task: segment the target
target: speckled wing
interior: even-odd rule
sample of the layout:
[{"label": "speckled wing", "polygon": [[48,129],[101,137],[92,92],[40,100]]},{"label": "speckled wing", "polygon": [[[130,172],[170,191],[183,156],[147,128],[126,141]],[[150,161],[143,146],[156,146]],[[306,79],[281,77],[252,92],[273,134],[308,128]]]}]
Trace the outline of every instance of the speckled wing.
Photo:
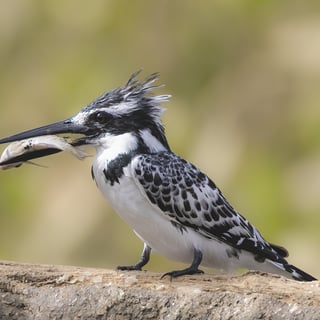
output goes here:
[{"label": "speckled wing", "polygon": [[234,210],[213,182],[203,173],[193,165],[187,161],[170,152],[163,152],[150,155],[146,154],[137,156],[133,162],[133,174],[140,189],[146,196],[152,204],[160,208],[159,212],[167,217],[173,225],[183,232],[190,228],[198,232],[208,239],[215,239],[226,243],[237,249],[243,249],[252,252],[258,261],[263,261],[268,258],[274,261],[285,261],[284,257],[288,255],[285,249],[268,243],[264,240],[260,234],[247,220]]}]

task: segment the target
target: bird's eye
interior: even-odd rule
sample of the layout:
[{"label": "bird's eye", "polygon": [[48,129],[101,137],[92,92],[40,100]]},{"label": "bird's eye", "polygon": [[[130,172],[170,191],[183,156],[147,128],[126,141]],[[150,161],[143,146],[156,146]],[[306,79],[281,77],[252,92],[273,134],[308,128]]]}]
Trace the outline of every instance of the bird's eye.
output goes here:
[{"label": "bird's eye", "polygon": [[102,112],[98,112],[97,114],[96,112],[95,118],[97,121],[101,121],[104,120],[105,117],[103,113]]},{"label": "bird's eye", "polygon": [[108,113],[100,111],[91,115],[91,120],[96,121],[94,122],[105,123],[108,121],[109,121],[112,116]]}]

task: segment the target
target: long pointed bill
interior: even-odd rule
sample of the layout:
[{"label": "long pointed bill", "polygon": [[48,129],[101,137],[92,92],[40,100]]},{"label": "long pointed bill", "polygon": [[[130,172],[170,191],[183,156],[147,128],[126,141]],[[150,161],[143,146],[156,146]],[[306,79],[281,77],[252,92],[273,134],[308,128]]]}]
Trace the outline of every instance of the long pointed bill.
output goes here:
[{"label": "long pointed bill", "polygon": [[39,136],[48,135],[52,135],[62,133],[86,134],[89,134],[89,129],[85,126],[80,125],[73,122],[69,119],[60,121],[47,125],[36,128],[29,130],[0,139],[0,144],[5,143],[27,139]]}]

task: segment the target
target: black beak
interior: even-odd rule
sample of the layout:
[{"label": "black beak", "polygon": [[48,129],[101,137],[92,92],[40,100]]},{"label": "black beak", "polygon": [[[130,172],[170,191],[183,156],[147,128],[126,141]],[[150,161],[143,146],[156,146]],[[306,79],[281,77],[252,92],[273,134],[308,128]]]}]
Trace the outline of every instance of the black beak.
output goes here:
[{"label": "black beak", "polygon": [[66,133],[80,134],[89,135],[90,131],[88,127],[74,123],[70,118],[65,120],[61,121],[29,130],[0,139],[0,144],[5,143],[26,139],[32,138],[38,136],[49,135],[53,134]]}]

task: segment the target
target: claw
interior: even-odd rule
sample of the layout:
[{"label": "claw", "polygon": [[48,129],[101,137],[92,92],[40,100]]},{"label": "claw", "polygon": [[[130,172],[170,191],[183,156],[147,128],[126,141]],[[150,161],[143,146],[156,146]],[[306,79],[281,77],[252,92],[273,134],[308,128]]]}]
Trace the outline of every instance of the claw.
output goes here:
[{"label": "claw", "polygon": [[115,269],[119,270],[134,271],[134,270],[141,271],[142,269],[140,265],[136,264],[137,265],[121,266],[117,266],[117,268]]},{"label": "claw", "polygon": [[176,278],[185,275],[202,274],[205,272],[199,269],[186,268],[187,269],[180,270],[176,270],[169,272],[166,273],[162,275],[160,279],[162,280],[164,277],[169,276],[171,281],[172,281],[173,278]]}]

